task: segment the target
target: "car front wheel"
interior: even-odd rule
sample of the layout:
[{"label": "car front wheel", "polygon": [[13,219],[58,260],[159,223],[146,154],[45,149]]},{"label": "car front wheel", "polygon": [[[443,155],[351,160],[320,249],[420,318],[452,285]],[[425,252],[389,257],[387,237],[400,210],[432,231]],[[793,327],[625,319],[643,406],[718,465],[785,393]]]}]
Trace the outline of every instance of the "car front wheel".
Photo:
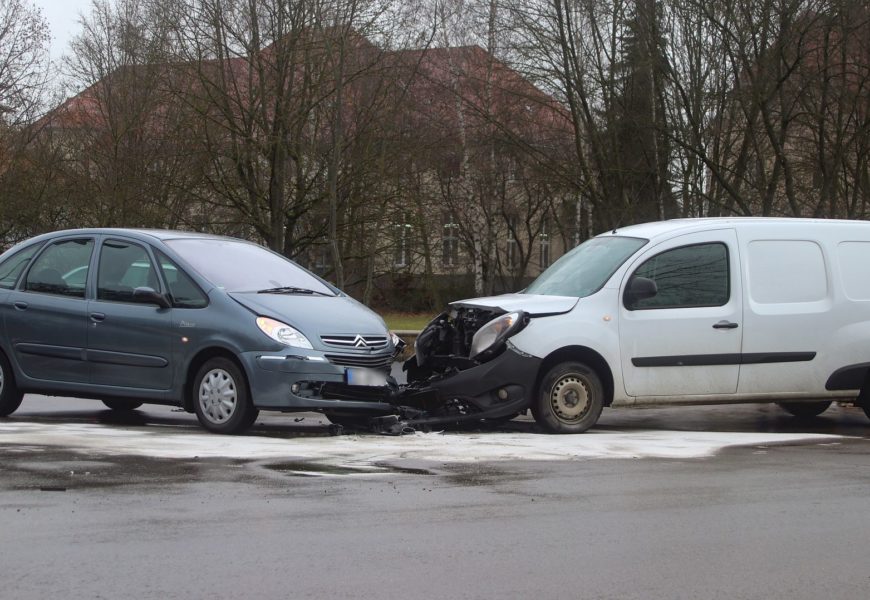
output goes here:
[{"label": "car front wheel", "polygon": [[198,371],[192,387],[194,409],[200,424],[209,431],[224,434],[238,434],[249,428],[257,418],[259,411],[254,407],[249,395],[245,376],[239,367],[227,358],[218,357],[207,360]]},{"label": "car front wheel", "polygon": [[23,395],[17,387],[10,363],[4,354],[0,351],[0,417],[6,417],[16,411],[22,402]]},{"label": "car front wheel", "polygon": [[595,425],[603,409],[604,397],[603,386],[596,372],[585,364],[577,362],[565,362],[556,365],[545,374],[541,381],[536,398],[532,405],[532,412],[536,422],[548,432],[562,434],[583,432]]}]

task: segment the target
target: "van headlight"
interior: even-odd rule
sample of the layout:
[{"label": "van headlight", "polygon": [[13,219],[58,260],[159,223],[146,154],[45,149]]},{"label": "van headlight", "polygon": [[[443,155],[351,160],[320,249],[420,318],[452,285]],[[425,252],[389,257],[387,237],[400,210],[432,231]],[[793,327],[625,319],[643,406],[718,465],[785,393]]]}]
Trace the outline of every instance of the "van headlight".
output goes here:
[{"label": "van headlight", "polygon": [[266,317],[257,317],[256,322],[261,331],[275,341],[288,346],[307,349],[313,349],[312,345],[304,335],[291,326],[276,320]]},{"label": "van headlight", "polygon": [[489,350],[496,348],[507,339],[519,331],[525,326],[527,319],[524,312],[519,311],[506,314],[498,317],[487,323],[473,335],[469,358],[473,358]]}]

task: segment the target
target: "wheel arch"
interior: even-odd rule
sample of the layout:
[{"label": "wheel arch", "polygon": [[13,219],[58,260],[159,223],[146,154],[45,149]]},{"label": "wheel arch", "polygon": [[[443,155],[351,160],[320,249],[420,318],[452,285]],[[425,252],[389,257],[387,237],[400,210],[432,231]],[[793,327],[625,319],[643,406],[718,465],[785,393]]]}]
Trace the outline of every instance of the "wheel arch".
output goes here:
[{"label": "wheel arch", "polygon": [[610,406],[614,396],[614,380],[612,370],[603,356],[594,350],[585,346],[566,346],[554,351],[545,357],[540,366],[535,383],[536,394],[544,375],[556,364],[570,361],[584,363],[594,370],[601,380],[604,390],[604,406]]},{"label": "wheel arch", "polygon": [[213,358],[225,358],[233,362],[240,370],[245,377],[245,383],[249,397],[251,397],[250,376],[243,364],[234,352],[222,346],[211,346],[202,349],[196,353],[187,366],[182,392],[182,405],[185,411],[190,412],[194,412],[193,396],[192,389],[195,377],[200,368],[209,360]]}]

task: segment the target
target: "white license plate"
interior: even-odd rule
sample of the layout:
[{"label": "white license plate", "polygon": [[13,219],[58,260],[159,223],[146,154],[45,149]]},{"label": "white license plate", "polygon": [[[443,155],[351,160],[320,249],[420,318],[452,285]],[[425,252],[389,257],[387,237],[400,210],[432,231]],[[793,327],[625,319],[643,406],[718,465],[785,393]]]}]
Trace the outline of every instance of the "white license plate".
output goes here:
[{"label": "white license plate", "polygon": [[346,368],[346,380],[348,385],[365,386],[385,386],[387,383],[387,374],[380,370],[365,368]]}]

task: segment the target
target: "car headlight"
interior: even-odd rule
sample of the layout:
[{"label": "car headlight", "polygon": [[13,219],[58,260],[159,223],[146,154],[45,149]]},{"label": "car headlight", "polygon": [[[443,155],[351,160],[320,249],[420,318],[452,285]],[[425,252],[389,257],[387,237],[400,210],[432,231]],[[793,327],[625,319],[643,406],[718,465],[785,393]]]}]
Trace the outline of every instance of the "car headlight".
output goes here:
[{"label": "car headlight", "polygon": [[402,341],[400,337],[396,334],[394,332],[390,331],[389,333],[392,344],[394,347],[398,347],[398,346]]},{"label": "car headlight", "polygon": [[256,322],[261,331],[277,342],[289,346],[307,349],[313,349],[312,345],[304,335],[291,326],[276,320],[266,317],[257,317]]},{"label": "car headlight", "polygon": [[520,330],[525,323],[525,314],[521,312],[513,312],[498,317],[487,323],[473,335],[469,358],[473,358],[488,350],[496,347],[506,339]]}]

